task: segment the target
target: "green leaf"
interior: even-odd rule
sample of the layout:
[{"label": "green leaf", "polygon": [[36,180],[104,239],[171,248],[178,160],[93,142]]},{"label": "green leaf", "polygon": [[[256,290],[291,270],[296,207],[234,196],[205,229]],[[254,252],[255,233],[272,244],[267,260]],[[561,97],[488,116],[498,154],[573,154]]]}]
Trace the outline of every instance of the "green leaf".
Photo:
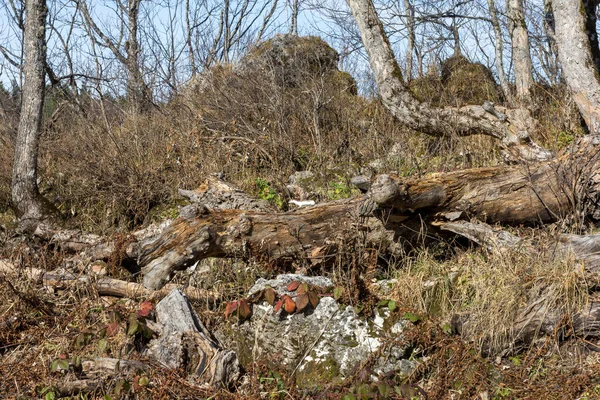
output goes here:
[{"label": "green leaf", "polygon": [[343,288],[338,286],[333,289],[333,296],[335,300],[338,300],[343,294]]},{"label": "green leaf", "polygon": [[381,308],[386,307],[389,305],[389,300],[382,300],[377,303],[377,307]]},{"label": "green leaf", "polygon": [[380,396],[384,398],[389,398],[391,393],[392,389],[388,384],[382,382],[378,384],[378,388]]},{"label": "green leaf", "polygon": [[54,360],[53,360],[50,366],[50,370],[53,372],[63,371],[64,370],[68,370],[69,368],[69,362],[65,359],[56,359]]},{"label": "green leaf", "polygon": [[141,332],[144,338],[149,339],[150,339],[153,337],[154,333],[145,323],[140,323],[141,328]]},{"label": "green leaf", "polygon": [[403,319],[405,319],[411,322],[415,323],[422,320],[422,317],[416,314],[409,312],[408,312],[403,315]]},{"label": "green leaf", "polygon": [[451,324],[445,323],[447,324],[443,324],[441,328],[442,328],[442,330],[445,334],[452,335],[454,332],[454,330]]},{"label": "green leaf", "polygon": [[55,400],[56,398],[55,393],[51,391],[51,392],[46,393],[45,398],[45,400]]},{"label": "green leaf", "polygon": [[388,308],[392,313],[397,307],[396,302],[393,300],[389,300],[388,304]]},{"label": "green leaf", "polygon": [[130,321],[127,333],[130,336],[132,336],[136,334],[140,329],[140,323],[136,320],[132,321]]},{"label": "green leaf", "polygon": [[149,383],[149,378],[146,376],[141,376],[138,381],[138,384],[141,386],[147,386]]}]

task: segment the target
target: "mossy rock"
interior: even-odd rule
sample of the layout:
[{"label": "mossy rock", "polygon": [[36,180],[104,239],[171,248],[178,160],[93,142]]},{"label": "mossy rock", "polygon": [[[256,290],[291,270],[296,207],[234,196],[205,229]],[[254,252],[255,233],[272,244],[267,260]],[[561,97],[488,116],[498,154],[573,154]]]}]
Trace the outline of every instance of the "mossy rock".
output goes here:
[{"label": "mossy rock", "polygon": [[491,101],[495,103],[502,103],[502,93],[491,71],[482,64],[470,62],[464,55],[454,55],[441,63],[441,74],[436,71],[411,81],[409,85],[412,92],[420,101],[424,101],[436,106],[461,106],[469,104],[482,104],[486,101]]},{"label": "mossy rock", "polygon": [[324,75],[333,71],[337,71],[337,65],[339,57],[338,53],[322,39],[312,36],[279,35],[259,44],[254,48],[240,61],[238,69],[242,74],[273,70],[278,85],[286,87],[300,87],[305,80]]},{"label": "mossy rock", "polygon": [[459,106],[467,104],[481,104],[486,101],[491,101],[497,103],[501,102],[502,98],[501,93],[492,73],[489,69],[482,64],[470,62],[467,58],[459,54],[451,57],[442,62],[441,69],[441,83],[444,88],[442,102],[446,105],[455,106]]}]

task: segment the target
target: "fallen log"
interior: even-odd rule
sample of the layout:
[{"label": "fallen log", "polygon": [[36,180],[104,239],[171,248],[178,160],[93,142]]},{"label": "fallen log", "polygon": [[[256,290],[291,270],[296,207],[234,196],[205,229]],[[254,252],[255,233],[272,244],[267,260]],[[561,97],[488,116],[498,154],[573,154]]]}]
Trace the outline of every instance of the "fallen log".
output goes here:
[{"label": "fallen log", "polygon": [[[81,275],[76,275],[72,273],[63,271],[46,271],[36,268],[26,268],[19,270],[13,265],[7,261],[0,260],[0,273],[6,274],[10,276],[16,276],[23,275],[28,279],[32,281],[40,282],[44,285],[60,290],[79,289],[93,287],[99,295],[104,296],[124,297],[134,299],[143,299],[158,300],[163,298],[169,294],[173,289],[178,288],[178,285],[172,284],[168,284],[159,290],[152,290],[145,288],[142,284],[134,282],[129,282],[112,278],[99,276]],[[217,301],[220,296],[216,291],[207,290],[194,287],[187,287],[181,289],[188,298],[194,301]]]},{"label": "fallen log", "polygon": [[285,213],[267,213],[258,211],[218,210],[211,211],[198,205],[195,213],[190,213],[175,220],[156,238],[140,243],[135,251],[138,255],[137,261],[142,268],[144,287],[151,289],[159,289],[167,283],[175,271],[182,270],[207,257],[235,257],[244,258],[256,256],[268,263],[289,265],[296,260],[317,264],[334,257],[339,245],[361,236],[365,245],[374,245],[383,250],[393,242],[394,233],[386,229],[383,223],[365,212],[372,211],[363,199],[351,199],[304,208]]},{"label": "fallen log", "polygon": [[600,136],[589,136],[583,138],[558,157],[550,161],[530,164],[470,169],[453,172],[433,174],[421,179],[405,179],[392,175],[379,175],[372,185],[370,195],[379,206],[390,208],[395,212],[407,216],[419,214],[426,220],[441,219],[458,219],[467,220],[474,218],[487,223],[524,224],[536,224],[556,221],[573,213],[580,213],[582,218],[595,214],[600,194]]}]

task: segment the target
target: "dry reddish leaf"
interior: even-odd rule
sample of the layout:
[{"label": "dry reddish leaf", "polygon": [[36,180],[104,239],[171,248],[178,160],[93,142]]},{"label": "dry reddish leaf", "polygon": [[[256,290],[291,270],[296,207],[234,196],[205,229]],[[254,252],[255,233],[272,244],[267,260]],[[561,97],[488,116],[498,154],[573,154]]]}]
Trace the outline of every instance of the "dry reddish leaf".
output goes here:
[{"label": "dry reddish leaf", "polygon": [[284,295],[283,298],[283,303],[284,310],[288,313],[293,313],[296,309],[296,305],[292,298],[290,296],[286,295]]},{"label": "dry reddish leaf", "polygon": [[248,301],[246,299],[242,299],[238,301],[239,308],[238,309],[239,317],[243,319],[249,318],[251,316],[252,312],[249,305]]},{"label": "dry reddish leaf", "polygon": [[146,317],[149,315],[153,308],[153,306],[151,302],[149,301],[145,301],[141,303],[139,309],[137,313],[139,316]]},{"label": "dry reddish leaf", "polygon": [[319,298],[317,294],[313,292],[309,292],[308,294],[308,298],[312,307],[315,308],[316,308],[319,302]]},{"label": "dry reddish leaf", "polygon": [[263,296],[265,301],[270,305],[273,306],[274,302],[275,304],[276,293],[274,289],[269,287],[268,287],[264,289],[264,291]]},{"label": "dry reddish leaf", "polygon": [[299,281],[291,281],[293,282],[289,283],[286,289],[289,291],[294,291],[300,286],[301,282]]},{"label": "dry reddish leaf", "polygon": [[238,309],[238,301],[232,301],[227,304],[225,312],[225,318],[227,318]]},{"label": "dry reddish leaf", "polygon": [[281,300],[278,300],[274,308],[274,312],[277,313],[281,308],[283,304],[283,299],[279,299]]},{"label": "dry reddish leaf", "polygon": [[296,297],[295,301],[296,307],[298,311],[301,311],[306,308],[309,303],[309,298],[307,294],[301,294]]},{"label": "dry reddish leaf", "polygon": [[111,322],[113,323],[109,323],[106,328],[106,336],[109,337],[115,336],[119,331],[120,328],[118,323],[116,322]]},{"label": "dry reddish leaf", "polygon": [[308,293],[308,284],[306,283],[302,283],[298,288],[296,292],[298,293],[296,294],[304,294]]}]

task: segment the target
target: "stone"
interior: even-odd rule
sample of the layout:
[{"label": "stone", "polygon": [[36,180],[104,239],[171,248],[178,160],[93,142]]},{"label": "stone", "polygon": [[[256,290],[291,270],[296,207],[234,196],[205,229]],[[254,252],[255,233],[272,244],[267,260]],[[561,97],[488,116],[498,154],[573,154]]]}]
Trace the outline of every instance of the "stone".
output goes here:
[{"label": "stone", "polygon": [[[254,304],[252,317],[244,322],[231,324],[215,333],[222,342],[237,353],[242,365],[248,365],[257,360],[262,359],[286,368],[294,375],[297,384],[302,387],[314,387],[353,375],[357,367],[363,364],[372,357],[377,357],[373,366],[373,374],[383,374],[393,371],[407,376],[415,367],[416,363],[406,359],[410,354],[410,345],[398,346],[402,333],[411,324],[407,321],[389,323],[393,318],[389,312],[381,314],[382,310],[376,310],[375,318],[361,318],[351,306],[343,306],[331,297],[322,297],[314,310],[301,313],[286,314],[282,311],[275,313],[274,308],[266,303]],[[297,280],[321,287],[332,287],[332,282],[327,278],[290,274],[278,276],[275,280],[260,279],[249,292],[249,297],[268,286],[274,288],[279,295],[290,294],[286,289],[289,283]],[[388,346],[381,354],[377,353],[383,343],[393,343],[393,339],[397,339],[396,345]]]},{"label": "stone", "polygon": [[371,183],[370,179],[366,176],[364,175],[360,175],[352,178],[351,177],[350,183],[355,186],[364,193],[369,191],[368,190],[370,189]]}]

